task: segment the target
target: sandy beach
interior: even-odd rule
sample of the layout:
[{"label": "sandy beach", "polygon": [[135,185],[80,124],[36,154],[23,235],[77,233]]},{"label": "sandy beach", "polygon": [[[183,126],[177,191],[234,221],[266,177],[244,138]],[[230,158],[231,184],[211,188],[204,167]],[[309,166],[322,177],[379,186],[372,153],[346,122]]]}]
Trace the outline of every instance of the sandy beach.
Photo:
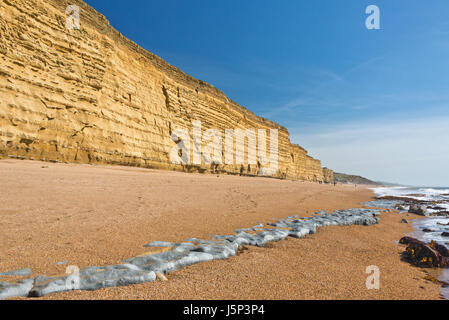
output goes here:
[{"label": "sandy beach", "polygon": [[[192,237],[207,239],[216,234],[230,234],[236,229],[274,221],[291,215],[310,216],[316,211],[355,208],[374,198],[373,192],[366,187],[338,186],[296,181],[222,175],[203,175],[114,166],[98,166],[74,164],[57,164],[32,161],[0,160],[1,187],[0,200],[0,271],[4,271],[29,267],[36,274],[54,275],[64,273],[67,264],[82,267],[120,263],[124,259],[149,251],[143,245],[152,241],[180,241]],[[90,292],[80,291],[50,295],[42,299],[440,299],[440,286],[424,279],[425,272],[400,260],[400,255],[404,249],[395,242],[412,230],[411,224],[400,223],[402,218],[411,219],[418,217],[392,213],[382,213],[380,224],[372,226],[329,227],[302,239],[290,239],[261,248],[252,247],[240,254],[227,260],[202,263],[168,274],[169,281],[100,290]],[[365,268],[370,265],[378,265],[381,273],[381,290],[367,290]],[[63,266],[56,262],[67,262]]]}]

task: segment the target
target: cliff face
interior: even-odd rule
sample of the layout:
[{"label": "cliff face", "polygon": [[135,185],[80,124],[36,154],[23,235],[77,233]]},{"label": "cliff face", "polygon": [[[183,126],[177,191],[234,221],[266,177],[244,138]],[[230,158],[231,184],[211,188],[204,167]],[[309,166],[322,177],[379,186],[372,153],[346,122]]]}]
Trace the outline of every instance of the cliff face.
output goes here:
[{"label": "cliff face", "polygon": [[[187,128],[191,133],[193,121],[201,121],[202,131],[213,128],[224,133],[225,129],[247,128],[267,129],[267,151],[270,145],[270,129],[278,129],[278,169],[273,176],[314,181],[332,182],[333,176],[332,171],[321,168],[321,162],[309,156],[306,150],[290,143],[288,131],[277,124],[257,116],[229,99],[221,92],[212,86],[189,76],[124,37],[109,25],[104,17],[80,0],[3,0],[0,5],[0,156],[52,161],[117,164],[168,169],[207,172],[211,171],[218,172],[257,174],[260,169],[258,165],[237,164],[205,165],[177,165],[170,162],[170,150],[176,145],[170,134],[178,128]],[[80,6],[81,30],[67,30],[65,9],[69,4]]]}]

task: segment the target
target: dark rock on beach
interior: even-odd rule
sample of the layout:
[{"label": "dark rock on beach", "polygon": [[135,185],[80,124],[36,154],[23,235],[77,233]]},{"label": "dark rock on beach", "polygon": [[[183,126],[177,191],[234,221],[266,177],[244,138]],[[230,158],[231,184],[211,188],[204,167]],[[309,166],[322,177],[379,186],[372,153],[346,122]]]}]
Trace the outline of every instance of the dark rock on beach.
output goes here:
[{"label": "dark rock on beach", "polygon": [[416,205],[411,205],[409,211],[407,212],[423,216],[429,216],[427,209],[422,206]]},{"label": "dark rock on beach", "polygon": [[449,212],[447,211],[441,211],[436,213],[432,214],[435,216],[449,216]]},{"label": "dark rock on beach", "polygon": [[426,243],[411,237],[402,237],[399,242],[407,245],[407,247],[404,255],[409,261],[415,265],[420,267],[445,268],[449,267],[449,252],[447,248],[433,241],[429,243]]}]

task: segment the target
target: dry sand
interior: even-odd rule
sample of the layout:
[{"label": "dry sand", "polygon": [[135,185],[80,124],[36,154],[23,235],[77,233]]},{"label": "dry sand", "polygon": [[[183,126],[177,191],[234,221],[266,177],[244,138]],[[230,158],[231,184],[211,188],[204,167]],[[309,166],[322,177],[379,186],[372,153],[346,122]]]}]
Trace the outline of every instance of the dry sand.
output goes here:
[{"label": "dry sand", "polygon": [[[73,164],[55,164],[27,161],[1,160],[0,165],[1,188],[0,197],[0,271],[30,267],[37,274],[53,275],[65,272],[66,265],[55,265],[61,260],[80,267],[118,263],[122,260],[145,252],[144,244],[155,240],[180,241],[190,237],[209,239],[213,234],[231,234],[234,229],[272,221],[292,215],[309,216],[316,211],[361,207],[360,203],[373,199],[373,193],[365,188],[349,186],[336,186],[262,178],[189,174],[126,167],[96,166]],[[169,281],[100,290],[92,292],[79,291],[46,296],[45,299],[440,299],[439,286],[423,279],[425,272],[400,260],[400,253],[405,249],[394,242],[412,230],[411,225],[399,223],[404,215],[383,213],[380,224],[373,226],[329,227],[303,239],[290,239],[261,248],[250,247],[243,253],[224,261],[214,261],[191,266],[167,275]],[[378,265],[381,273],[381,290],[367,290],[365,268],[370,265]]]}]

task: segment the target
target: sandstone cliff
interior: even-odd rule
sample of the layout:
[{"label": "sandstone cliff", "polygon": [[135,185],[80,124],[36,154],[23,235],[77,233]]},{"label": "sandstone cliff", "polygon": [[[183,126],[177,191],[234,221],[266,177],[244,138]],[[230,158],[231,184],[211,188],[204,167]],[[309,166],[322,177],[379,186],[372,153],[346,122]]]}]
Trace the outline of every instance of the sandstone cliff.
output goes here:
[{"label": "sandstone cliff", "polygon": [[[222,165],[212,168],[206,165],[174,165],[168,155],[175,144],[170,135],[175,128],[191,128],[193,120],[201,120],[203,130],[214,128],[223,131],[228,128],[278,129],[279,166],[274,176],[313,181],[333,181],[333,171],[321,168],[321,162],[309,156],[306,150],[290,143],[288,131],[277,124],[257,116],[229,99],[221,92],[212,86],[189,76],[153,54],[143,49],[112,28],[104,17],[80,0],[2,0],[0,7],[0,156],[50,161],[117,164],[188,171],[240,173],[242,169],[244,174],[258,174],[258,166]],[[81,14],[81,28],[77,30],[67,30],[65,9],[69,5],[79,5]]]}]

